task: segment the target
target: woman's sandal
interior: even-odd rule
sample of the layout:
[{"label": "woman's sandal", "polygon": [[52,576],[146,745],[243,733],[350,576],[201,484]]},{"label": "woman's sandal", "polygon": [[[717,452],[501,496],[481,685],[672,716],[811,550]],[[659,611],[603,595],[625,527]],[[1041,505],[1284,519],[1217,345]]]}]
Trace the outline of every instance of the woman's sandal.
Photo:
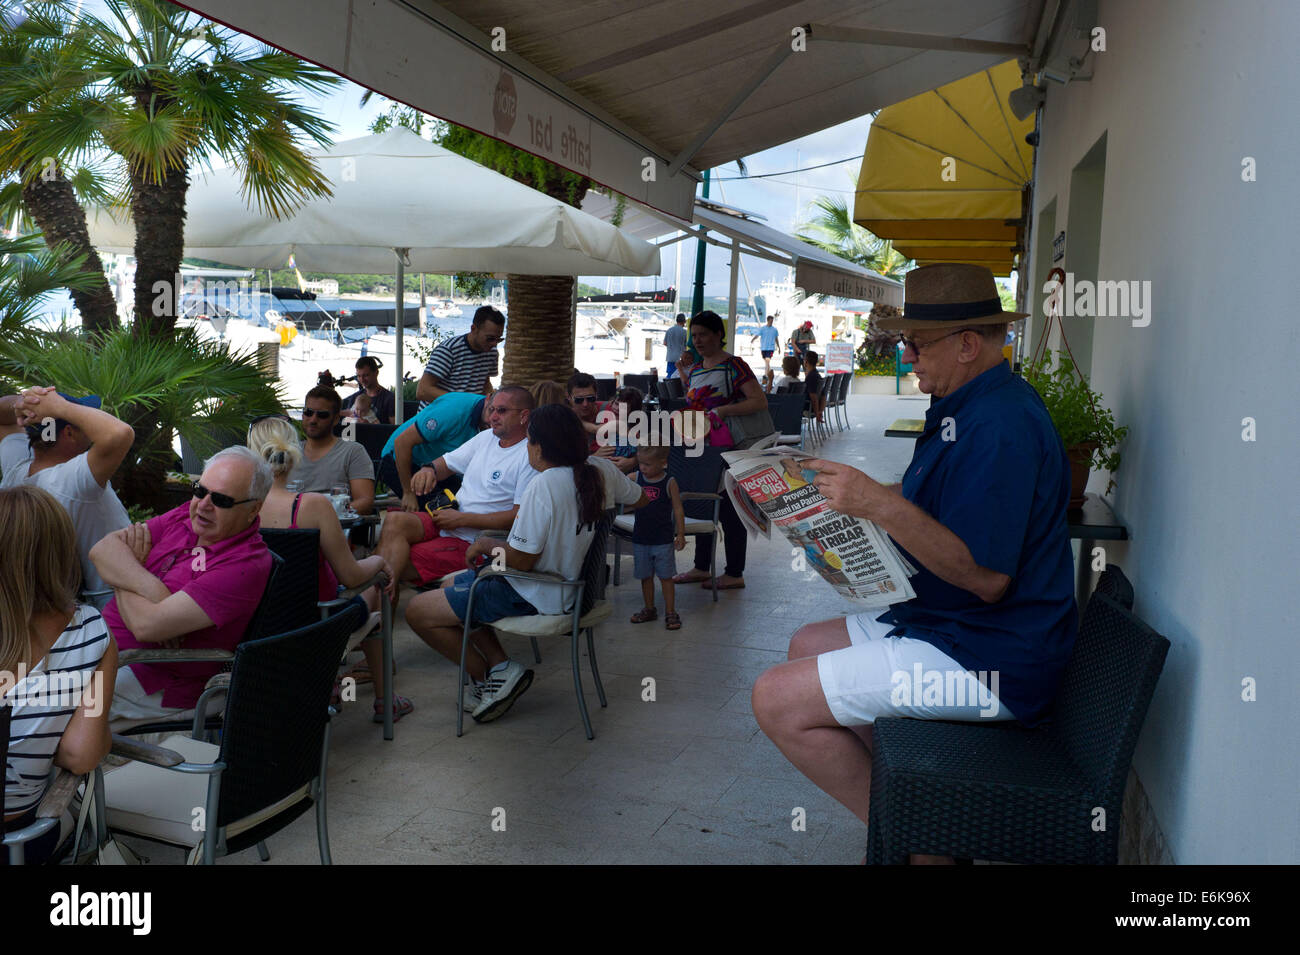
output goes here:
[{"label": "woman's sandal", "polygon": [[742,580],[730,583],[723,584],[718,582],[719,578],[705,581],[701,584],[703,589],[710,590],[717,590],[721,591],[739,589],[745,589],[745,582]]},{"label": "woman's sandal", "polygon": [[[703,582],[707,582],[710,578],[706,572],[694,571],[689,571],[675,575],[672,579],[675,584],[687,584]],[[702,574],[702,576],[695,576],[698,574]]]},{"label": "woman's sandal", "polygon": [[676,612],[672,612],[665,615],[666,630],[680,630],[682,625],[680,616]]},{"label": "woman's sandal", "polygon": [[630,623],[637,624],[652,621],[657,619],[657,609],[652,607],[647,607],[639,611],[632,616]]},{"label": "woman's sandal", "polygon": [[[412,701],[399,695],[394,695],[393,721],[396,722],[406,715],[413,711],[414,707]],[[380,699],[375,699],[373,707],[374,712],[372,719],[374,723],[384,723],[384,701]]]}]

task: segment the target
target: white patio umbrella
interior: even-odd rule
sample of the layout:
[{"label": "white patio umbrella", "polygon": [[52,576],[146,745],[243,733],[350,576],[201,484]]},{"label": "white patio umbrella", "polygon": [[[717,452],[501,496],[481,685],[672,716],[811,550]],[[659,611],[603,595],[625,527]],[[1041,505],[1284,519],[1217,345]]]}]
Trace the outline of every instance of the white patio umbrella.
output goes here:
[{"label": "white patio umbrella", "polygon": [[[397,381],[402,381],[403,287],[405,270],[444,273],[463,271],[552,275],[654,275],[661,266],[656,246],[626,234],[610,224],[427,141],[407,129],[396,128],[384,133],[338,143],[312,153],[332,187],[333,196],[309,201],[291,216],[280,220],[248,208],[236,171],[227,167],[198,177],[188,191],[184,255],[253,268],[283,269],[292,254],[298,269],[342,274],[387,272],[397,267]],[[134,223],[101,209],[88,218],[91,244],[102,251],[133,253]]]}]

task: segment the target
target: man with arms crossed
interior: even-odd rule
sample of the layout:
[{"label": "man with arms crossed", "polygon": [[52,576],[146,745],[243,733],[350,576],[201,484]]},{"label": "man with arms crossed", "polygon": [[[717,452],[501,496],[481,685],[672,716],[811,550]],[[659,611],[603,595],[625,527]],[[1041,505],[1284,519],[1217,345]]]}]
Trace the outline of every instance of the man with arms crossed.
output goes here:
[{"label": "man with arms crossed", "polygon": [[[752,703],[759,725],[797,768],[866,823],[869,819],[871,723],[882,715],[951,720],[1013,719],[1031,727],[1048,716],[1078,630],[1071,553],[1065,516],[1070,474],[1061,440],[1036,392],[1013,374],[1000,353],[1008,322],[1025,316],[1002,311],[991,271],[974,265],[935,264],[907,273],[904,316],[881,321],[882,327],[905,330],[903,360],[912,363],[922,391],[935,397],[901,485],[883,486],[855,468],[825,460],[803,463],[817,472],[816,484],[834,510],[875,521],[919,570],[911,581],[917,597],[889,608],[805,625],[793,635],[786,663],[767,670],[754,685]],[[912,683],[918,665],[928,686],[936,675],[955,697],[936,700]],[[952,860],[914,856],[914,863]],[[970,671],[988,674],[980,687]]]},{"label": "man with arms crossed", "polygon": [[[194,487],[192,500],[143,524],[134,524],[101,539],[91,551],[91,559],[115,594],[102,614],[121,651],[162,645],[187,649],[220,649],[233,651],[243,637],[265,589],[273,560],[260,535],[258,514],[273,480],[267,463],[247,448],[234,446],[212,456]],[[180,716],[192,711],[208,679],[220,669],[221,663],[134,663],[120,668],[110,714],[116,728],[135,721]]]}]

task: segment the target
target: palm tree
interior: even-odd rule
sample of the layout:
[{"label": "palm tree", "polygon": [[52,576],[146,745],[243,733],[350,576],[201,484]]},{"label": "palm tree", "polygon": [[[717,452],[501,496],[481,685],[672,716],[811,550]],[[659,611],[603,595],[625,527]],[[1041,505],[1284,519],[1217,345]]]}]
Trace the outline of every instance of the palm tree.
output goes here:
[{"label": "palm tree", "polygon": [[43,297],[64,287],[82,292],[95,281],[95,275],[87,270],[82,259],[65,249],[47,250],[39,236],[23,236],[15,238],[0,237],[0,343],[16,352],[27,346],[32,340],[29,324],[39,313]]},{"label": "palm tree", "polygon": [[[507,275],[507,296],[510,325],[516,332],[507,336],[502,381],[526,386],[547,378],[564,380],[573,370],[575,323],[573,299],[576,276]],[[542,158],[455,124],[437,121],[411,108],[391,102],[386,111],[372,123],[371,130],[378,133],[397,124],[420,132],[432,122],[434,141],[443,147],[565,203],[579,207],[592,183],[588,178],[567,171]],[[371,93],[362,96],[362,105],[369,101]]]},{"label": "palm tree", "polygon": [[[64,29],[49,42],[59,63],[79,66],[79,84],[69,84],[66,69],[28,79],[35,107],[16,115],[0,168],[29,168],[52,156],[60,168],[99,158],[106,149],[124,161],[118,197],[129,207],[136,227],[135,260],[134,331],[137,337],[169,336],[175,326],[175,277],[181,263],[189,166],[221,160],[242,170],[244,194],[260,209],[281,216],[307,198],[330,195],[329,184],[298,144],[304,136],[324,146],[333,127],[293,99],[299,91],[324,91],[341,82],[337,76],[269,47],[248,50],[243,38],[164,0],[106,0],[107,20],[83,12],[74,27],[64,0],[52,0],[49,6],[62,11]],[[23,87],[12,73],[5,80]]]},{"label": "palm tree", "polygon": [[[853,222],[846,200],[839,196],[822,195],[811,203],[817,211],[811,219],[798,226],[797,237],[810,244],[891,278],[900,279],[914,264],[892,248],[892,241],[880,238]],[[853,181],[856,188],[856,176]]]},{"label": "palm tree", "polygon": [[83,206],[88,203],[105,203],[109,198],[103,187],[102,173],[91,167],[68,171],[53,157],[44,157],[23,145],[22,132],[30,127],[31,114],[45,107],[51,94],[78,87],[83,82],[78,65],[66,54],[64,25],[56,11],[34,7],[16,29],[0,29],[0,174],[15,179],[0,189],[0,219],[25,233],[33,223],[66,261],[78,259],[84,263],[87,279],[68,286],[84,328],[91,332],[108,330],[118,326],[117,308],[99,256],[90,245]]}]

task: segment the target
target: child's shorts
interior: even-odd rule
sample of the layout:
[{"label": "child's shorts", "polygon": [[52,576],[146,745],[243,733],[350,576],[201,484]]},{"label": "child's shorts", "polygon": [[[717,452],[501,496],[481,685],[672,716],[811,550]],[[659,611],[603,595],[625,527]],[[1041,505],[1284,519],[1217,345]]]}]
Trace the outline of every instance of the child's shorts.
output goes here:
[{"label": "child's shorts", "polygon": [[675,551],[673,543],[659,544],[642,544],[633,542],[634,566],[634,577],[639,580],[655,577],[662,579],[671,578],[676,574]]}]

